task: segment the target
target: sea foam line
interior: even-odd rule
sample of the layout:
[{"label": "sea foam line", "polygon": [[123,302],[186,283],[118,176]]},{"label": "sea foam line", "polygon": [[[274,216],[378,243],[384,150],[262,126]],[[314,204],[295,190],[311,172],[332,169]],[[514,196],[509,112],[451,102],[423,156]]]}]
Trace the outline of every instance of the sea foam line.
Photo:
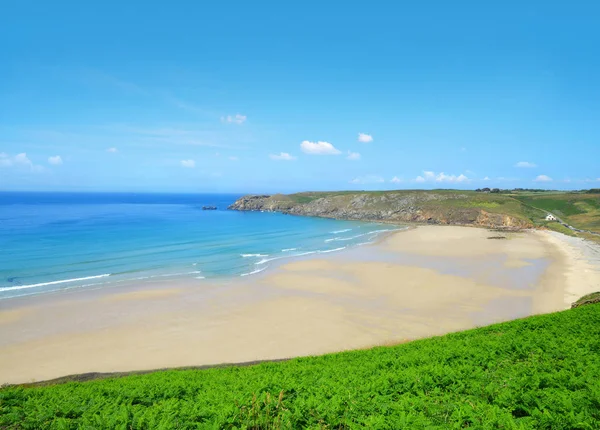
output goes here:
[{"label": "sea foam line", "polygon": [[255,269],[254,271],[247,273],[241,274],[240,276],[242,277],[252,275],[263,271],[268,267],[262,267],[264,268]]},{"label": "sea foam line", "polygon": [[364,236],[377,233],[379,231],[375,231],[367,233],[366,233],[353,236],[349,237],[336,237],[324,240],[326,241],[324,242],[341,241],[346,241],[358,238]]},{"label": "sea foam line", "polygon": [[259,257],[268,257],[268,254],[263,254],[258,253],[254,254],[240,254],[240,256],[244,258]]},{"label": "sea foam line", "polygon": [[333,252],[340,251],[344,249],[346,249],[346,247],[339,247],[341,248],[337,248],[329,250],[322,250],[316,252],[318,253],[328,253]]},{"label": "sea foam line", "polygon": [[299,248],[286,248],[288,249],[283,249],[280,251],[284,252],[288,252],[297,250]]},{"label": "sea foam line", "polygon": [[351,229],[343,229],[341,230],[331,231],[330,234],[337,234],[347,232],[353,230]]},{"label": "sea foam line", "polygon": [[65,280],[54,281],[43,283],[16,286],[12,287],[6,287],[0,288],[0,292],[7,291],[11,291],[25,289],[34,288],[44,286],[75,282],[85,280],[102,278],[111,276],[111,274],[104,274],[100,275],[86,277],[69,279]]}]

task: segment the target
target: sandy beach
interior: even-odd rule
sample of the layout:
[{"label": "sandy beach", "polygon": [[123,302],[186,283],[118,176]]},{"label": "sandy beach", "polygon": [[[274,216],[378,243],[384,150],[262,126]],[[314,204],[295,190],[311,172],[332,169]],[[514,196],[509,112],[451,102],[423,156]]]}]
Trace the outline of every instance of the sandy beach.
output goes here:
[{"label": "sandy beach", "polygon": [[530,231],[511,233],[464,227],[420,226],[388,236],[376,244],[310,258],[291,260],[257,276],[217,282],[208,281],[172,283],[157,282],[116,288],[72,291],[0,301],[0,383],[18,383],[44,380],[77,373],[125,371],[239,362],[309,355],[402,342],[531,315],[567,309],[574,300],[588,293],[600,290],[599,248],[582,240],[544,231]]}]

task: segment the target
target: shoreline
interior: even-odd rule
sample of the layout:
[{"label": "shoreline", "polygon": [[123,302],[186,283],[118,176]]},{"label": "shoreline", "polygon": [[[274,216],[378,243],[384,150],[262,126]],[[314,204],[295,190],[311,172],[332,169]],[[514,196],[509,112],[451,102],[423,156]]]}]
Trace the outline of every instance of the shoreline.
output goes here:
[{"label": "shoreline", "polygon": [[[284,260],[256,276],[237,278],[221,282],[204,281],[201,288],[179,283],[158,281],[119,289],[103,288],[49,295],[10,299],[13,306],[0,312],[0,383],[17,383],[92,372],[107,373],[273,360],[395,343],[568,308],[567,298],[584,290],[578,277],[585,262],[565,250],[558,239],[539,231],[503,232],[504,240],[489,240],[490,229],[440,226],[411,226],[403,230],[381,234],[374,243],[327,254],[316,254]],[[600,272],[591,271],[585,288],[592,288]],[[46,357],[42,364],[36,357]]]},{"label": "shoreline", "polygon": [[[293,261],[314,258],[319,256],[350,251],[356,248],[377,245],[390,235],[419,227],[415,225],[411,225],[381,222],[381,224],[395,225],[396,229],[379,233],[372,241],[351,245],[339,250],[319,250],[297,255],[291,254],[274,257],[273,261],[278,261],[271,265],[265,265],[265,269],[254,272],[237,275],[228,275],[211,278],[186,277],[174,275],[160,275],[141,281],[137,279],[123,280],[87,286],[77,286],[61,289],[21,295],[12,297],[0,298],[0,314],[7,309],[11,309],[16,302],[19,307],[21,302],[42,301],[46,298],[55,298],[59,300],[63,298],[68,298],[73,295],[90,293],[96,291],[106,290],[107,292],[116,288],[126,290],[151,289],[154,284],[166,281],[178,285],[183,284],[189,286],[209,283],[214,284],[227,284],[238,281],[254,280],[267,275],[281,266]],[[102,276],[92,276],[89,278],[98,278]],[[378,222],[371,222],[366,223],[378,224]],[[163,277],[167,278],[165,280],[159,279]]]}]

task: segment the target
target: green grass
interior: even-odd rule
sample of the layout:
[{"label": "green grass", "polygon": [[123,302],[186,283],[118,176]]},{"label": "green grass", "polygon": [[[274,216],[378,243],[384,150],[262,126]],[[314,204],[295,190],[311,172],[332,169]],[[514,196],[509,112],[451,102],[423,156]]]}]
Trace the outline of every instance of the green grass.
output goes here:
[{"label": "green grass", "polygon": [[572,304],[572,308],[574,308],[582,306],[586,306],[591,304],[600,303],[600,292],[595,292],[590,294],[589,294],[582,297]]},{"label": "green grass", "polygon": [[555,214],[565,222],[577,228],[596,232],[600,232],[600,196],[596,194],[576,193],[568,193],[545,193],[537,195],[515,195],[514,198],[519,200],[527,205],[547,211]]},{"label": "green grass", "polygon": [[0,390],[0,428],[13,429],[218,429],[316,428],[431,429],[473,428],[485,429],[600,429],[600,303],[563,312],[529,318],[391,347],[384,347],[243,367],[233,367],[202,370],[175,370],[100,380],[33,387],[10,387]]},{"label": "green grass", "polygon": [[544,224],[543,225],[550,230],[554,231],[570,236],[577,236],[577,234],[572,230],[557,222],[548,222]]},{"label": "green grass", "polygon": [[[416,205],[431,210],[445,211],[449,209],[454,210],[471,210],[482,209],[488,212],[512,216],[538,226],[547,213],[540,209],[527,205],[511,196],[500,194],[482,193],[466,190],[452,190],[440,189],[438,190],[357,191],[321,192],[306,192],[288,195],[284,197],[298,204],[306,204],[318,199],[337,197],[343,199],[337,202],[341,205],[346,204],[355,196],[364,195],[371,197],[387,196],[399,198],[414,196],[418,198]],[[386,200],[373,202],[370,207],[378,209],[385,209],[391,206]],[[425,198],[427,194],[440,197],[431,201]]]}]

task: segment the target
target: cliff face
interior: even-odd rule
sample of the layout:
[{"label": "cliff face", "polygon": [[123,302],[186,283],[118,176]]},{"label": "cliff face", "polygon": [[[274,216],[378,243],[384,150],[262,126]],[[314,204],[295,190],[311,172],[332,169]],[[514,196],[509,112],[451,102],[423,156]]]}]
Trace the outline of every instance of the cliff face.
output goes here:
[{"label": "cliff face", "polygon": [[525,219],[500,212],[486,210],[484,206],[493,206],[485,203],[472,203],[470,194],[426,191],[420,192],[352,193],[324,193],[285,195],[254,195],[242,197],[228,208],[232,210],[280,212],[286,214],[353,220],[397,222],[415,222],[435,224],[484,226],[484,227],[518,229],[531,227],[533,225]]}]

